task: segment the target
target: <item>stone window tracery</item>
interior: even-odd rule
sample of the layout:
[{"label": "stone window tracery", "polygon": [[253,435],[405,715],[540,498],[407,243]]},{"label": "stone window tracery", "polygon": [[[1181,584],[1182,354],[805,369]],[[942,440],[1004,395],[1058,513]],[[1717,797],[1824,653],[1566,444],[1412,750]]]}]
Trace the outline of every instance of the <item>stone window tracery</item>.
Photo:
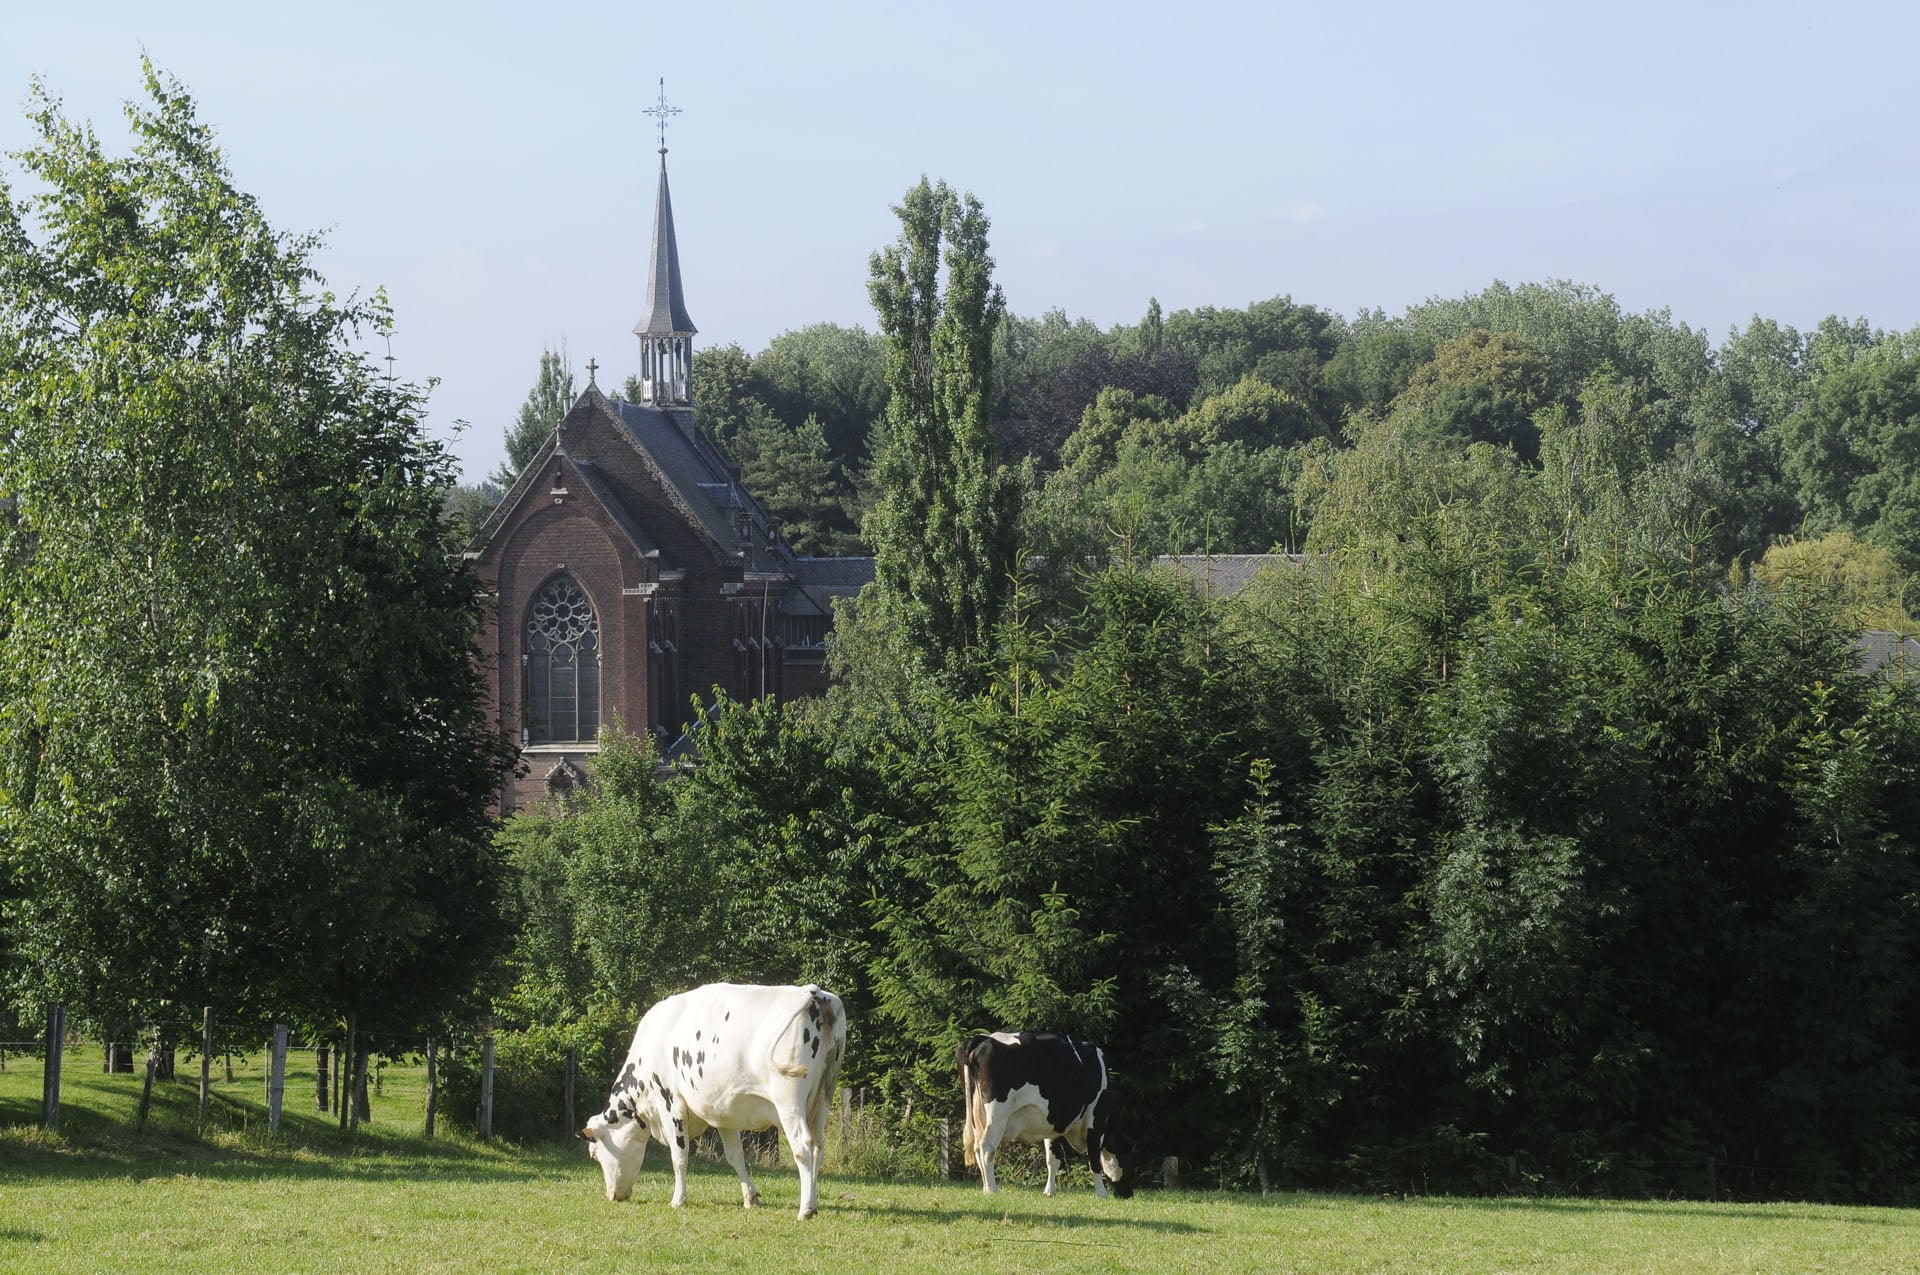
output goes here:
[{"label": "stone window tracery", "polygon": [[592,742],[596,738],[599,722],[599,673],[600,653],[598,620],[590,600],[572,576],[557,575],[541,590],[529,613],[526,637],[526,722],[528,743]]}]

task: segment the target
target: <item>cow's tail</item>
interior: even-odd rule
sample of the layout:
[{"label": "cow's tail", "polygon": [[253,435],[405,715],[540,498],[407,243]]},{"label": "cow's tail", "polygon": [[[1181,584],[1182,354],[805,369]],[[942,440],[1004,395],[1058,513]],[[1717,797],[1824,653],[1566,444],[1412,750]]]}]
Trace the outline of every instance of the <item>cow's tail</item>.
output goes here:
[{"label": "cow's tail", "polygon": [[970,1167],[976,1164],[975,1145],[979,1131],[984,1128],[986,1121],[984,1108],[985,1086],[983,1078],[977,1076],[973,1054],[983,1038],[973,1036],[959,1046],[957,1061],[963,1098],[963,1163]]},{"label": "cow's tail", "polygon": [[[808,999],[798,1007],[775,1041],[771,1052],[770,1063],[777,1073],[795,1079],[805,1078],[813,1069],[795,1036],[803,1016],[811,1009],[817,1009],[815,1026],[822,1036],[835,1039],[836,1013],[833,999],[816,986],[810,984],[804,989],[808,994]],[[833,1061],[830,1069],[837,1072],[838,1048],[829,1046]]]},{"label": "cow's tail", "polygon": [[842,1038],[836,1034],[819,1060],[820,1070],[817,1081],[809,1095],[806,1114],[809,1126],[818,1138],[822,1133],[827,1112],[832,1102],[842,1059]]}]

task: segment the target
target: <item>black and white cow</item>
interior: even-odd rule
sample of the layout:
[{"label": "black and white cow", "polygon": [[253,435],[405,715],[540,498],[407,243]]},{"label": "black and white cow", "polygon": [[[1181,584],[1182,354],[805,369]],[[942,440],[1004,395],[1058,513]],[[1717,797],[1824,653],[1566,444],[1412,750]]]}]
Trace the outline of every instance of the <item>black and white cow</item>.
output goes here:
[{"label": "black and white cow", "polygon": [[629,1199],[651,1136],[669,1144],[675,1179],[672,1206],[684,1206],[689,1144],[709,1127],[719,1130],[726,1157],[740,1178],[745,1207],[754,1207],[760,1198],[746,1167],[740,1132],[778,1125],[787,1139],[800,1181],[800,1219],[815,1215],[825,1116],[830,1106],[846,1039],[846,1020],[841,998],[816,986],[757,986],[720,983],[705,986],[664,999],[641,1017],[628,1055],[603,1112],[591,1117],[582,1133],[602,1169],[609,1201]]},{"label": "black and white cow", "polygon": [[1067,1163],[1064,1150],[1056,1157],[1055,1142],[1062,1139],[1088,1157],[1097,1196],[1106,1197],[1108,1179],[1122,1198],[1133,1193],[1107,1143],[1113,1103],[1105,1057],[1100,1047],[1053,1032],[1021,1032],[971,1036],[957,1050],[965,1113],[964,1162],[979,1165],[984,1192],[996,1192],[995,1157],[1003,1140],[1043,1141],[1047,1164],[1046,1196],[1055,1194],[1059,1172]]}]

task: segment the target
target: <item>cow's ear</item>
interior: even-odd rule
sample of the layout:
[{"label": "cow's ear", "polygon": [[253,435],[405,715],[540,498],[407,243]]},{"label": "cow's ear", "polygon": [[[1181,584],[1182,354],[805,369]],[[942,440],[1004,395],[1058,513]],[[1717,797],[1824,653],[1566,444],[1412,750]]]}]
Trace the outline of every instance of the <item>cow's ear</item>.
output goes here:
[{"label": "cow's ear", "polygon": [[581,1139],[589,1141],[594,1141],[596,1136],[590,1127],[583,1127],[578,1135]]}]

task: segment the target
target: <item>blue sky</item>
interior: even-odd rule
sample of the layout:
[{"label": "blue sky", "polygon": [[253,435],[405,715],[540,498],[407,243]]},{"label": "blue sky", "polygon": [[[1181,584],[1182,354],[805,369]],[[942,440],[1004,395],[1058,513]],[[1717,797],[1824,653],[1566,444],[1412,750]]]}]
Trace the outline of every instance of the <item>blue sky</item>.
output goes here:
[{"label": "blue sky", "polygon": [[1510,282],[1565,277],[1601,286],[1631,310],[1664,307],[1717,340],[1756,313],[1805,328],[1832,312],[1903,330],[1920,324],[1920,112],[1913,89],[1920,6],[1892,3],[1334,4],[725,4],[124,4],[93,0],[8,15],[0,66],[0,149],[25,144],[27,79],[37,72],[73,113],[118,139],[119,103],[138,93],[141,51],[186,84],[221,137],[236,178],[280,229],[326,231],[322,268],[338,291],[386,286],[398,312],[398,370],[438,381],[431,423],[454,444],[471,478],[489,471],[546,346],[564,343],[580,376],[592,356],[611,387],[635,368],[657,160],[648,106],[661,76],[675,106],[669,161],[688,305],[705,345],[737,341],[753,352],[782,331],[819,320],[874,325],[864,292],[867,255],[896,233],[889,207],[923,173],[975,192],[991,216],[998,277],[1019,314],[1057,307],[1105,325],[1137,319],[1146,307],[1238,306],[1281,293],[1349,315]]}]

